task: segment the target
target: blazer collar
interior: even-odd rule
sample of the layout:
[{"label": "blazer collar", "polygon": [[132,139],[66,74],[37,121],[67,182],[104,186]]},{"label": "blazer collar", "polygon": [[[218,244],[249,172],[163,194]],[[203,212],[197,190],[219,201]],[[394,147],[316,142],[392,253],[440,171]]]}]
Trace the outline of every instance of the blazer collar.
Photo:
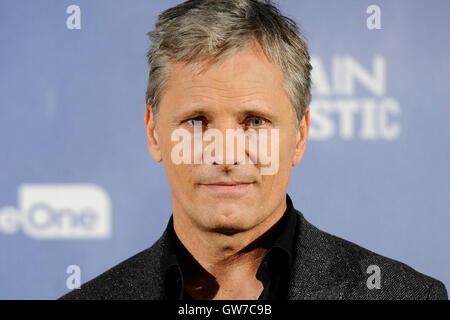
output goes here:
[{"label": "blazer collar", "polygon": [[318,229],[306,220],[301,212],[297,210],[299,216],[295,241],[293,271],[288,290],[288,299],[293,300],[316,299],[331,299],[335,300],[344,299],[349,293],[350,288],[361,279],[361,270],[357,259],[350,259],[340,246],[333,243],[335,237],[324,232]]}]

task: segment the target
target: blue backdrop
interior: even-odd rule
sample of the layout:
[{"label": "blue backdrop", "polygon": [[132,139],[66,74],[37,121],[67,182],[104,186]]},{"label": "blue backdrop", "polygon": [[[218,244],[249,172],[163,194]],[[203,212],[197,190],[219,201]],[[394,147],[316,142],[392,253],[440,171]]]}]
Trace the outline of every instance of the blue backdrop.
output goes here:
[{"label": "blue backdrop", "polygon": [[[170,191],[162,165],[153,162],[147,151],[144,121],[144,96],[146,85],[146,51],[150,43],[146,35],[153,27],[158,14],[179,1],[122,0],[108,1],[25,1],[1,0],[0,8],[0,299],[54,299],[67,292],[68,266],[78,265],[83,283],[150,245],[162,234],[171,213]],[[421,272],[441,280],[450,288],[449,222],[450,70],[450,44],[448,40],[450,1],[387,1],[315,1],[279,0],[280,9],[299,23],[308,42],[315,66],[311,132],[304,159],[293,171],[289,191],[296,207],[314,224],[326,231],[356,243],[385,256],[404,262]]]}]

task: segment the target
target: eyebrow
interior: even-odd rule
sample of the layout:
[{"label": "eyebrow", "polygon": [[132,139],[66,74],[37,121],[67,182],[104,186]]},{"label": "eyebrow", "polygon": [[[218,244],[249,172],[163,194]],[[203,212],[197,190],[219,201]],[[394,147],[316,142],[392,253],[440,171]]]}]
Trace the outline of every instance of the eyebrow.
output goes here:
[{"label": "eyebrow", "polygon": [[[237,114],[241,115],[246,114],[252,114],[257,115],[268,118],[272,118],[275,117],[272,106],[266,102],[260,101],[253,101],[249,102],[245,102],[241,104]],[[212,113],[207,104],[203,103],[190,103],[181,106],[181,108],[186,109],[186,110],[181,111],[177,118],[181,119],[182,118],[184,119],[188,117],[201,116],[206,116]]]},{"label": "eyebrow", "polygon": [[182,105],[181,107],[182,111],[178,114],[176,116],[177,121],[179,120],[183,120],[192,117],[201,116],[205,116],[209,114],[210,112],[207,105],[201,104],[192,104],[187,105]]},{"label": "eyebrow", "polygon": [[242,104],[243,110],[240,112],[245,113],[255,113],[265,115],[268,117],[274,117],[275,115],[274,111],[275,107],[268,103],[264,101],[260,100],[252,100],[254,101],[244,103]]}]

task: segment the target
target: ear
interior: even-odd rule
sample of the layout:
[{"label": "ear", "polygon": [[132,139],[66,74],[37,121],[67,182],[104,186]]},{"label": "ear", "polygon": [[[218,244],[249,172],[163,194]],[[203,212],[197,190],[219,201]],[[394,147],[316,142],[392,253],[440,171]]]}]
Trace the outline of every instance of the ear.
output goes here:
[{"label": "ear", "polygon": [[148,102],[146,106],[145,117],[145,124],[147,136],[147,141],[148,149],[153,159],[157,162],[162,162],[162,155],[158,139],[158,135],[156,131],[156,126],[155,126],[153,113],[151,110],[151,106]]},{"label": "ear", "polygon": [[303,157],[306,148],[307,140],[309,132],[310,124],[310,111],[309,107],[308,107],[301,121],[300,126],[300,127],[297,133],[296,138],[295,152],[293,157],[292,166],[294,166],[298,165]]}]

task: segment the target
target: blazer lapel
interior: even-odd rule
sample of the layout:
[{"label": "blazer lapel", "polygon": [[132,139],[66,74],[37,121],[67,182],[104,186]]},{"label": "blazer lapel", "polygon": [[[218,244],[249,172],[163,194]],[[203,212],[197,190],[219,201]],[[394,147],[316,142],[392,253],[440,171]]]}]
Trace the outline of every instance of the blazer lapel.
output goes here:
[{"label": "blazer lapel", "polygon": [[333,252],[332,248],[327,246],[327,235],[309,223],[298,210],[299,217],[296,234],[296,242],[294,248],[293,270],[291,275],[291,279],[288,290],[288,299],[292,300],[313,299],[331,299],[335,300],[344,299],[353,283],[358,280],[354,270],[360,267],[353,265],[346,260],[338,259],[337,254]]}]

